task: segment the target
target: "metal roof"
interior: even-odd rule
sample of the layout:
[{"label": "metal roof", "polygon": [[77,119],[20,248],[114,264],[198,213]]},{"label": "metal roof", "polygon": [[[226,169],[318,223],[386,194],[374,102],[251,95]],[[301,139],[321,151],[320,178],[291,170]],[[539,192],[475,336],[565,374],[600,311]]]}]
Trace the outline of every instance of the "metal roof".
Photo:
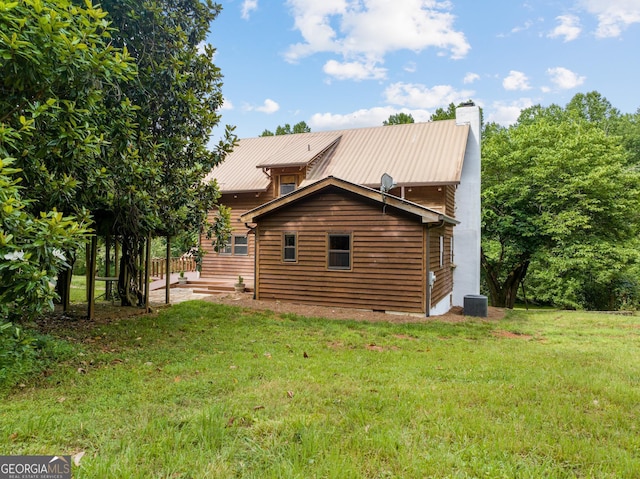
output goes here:
[{"label": "metal roof", "polygon": [[[331,175],[356,184],[377,187],[384,172],[391,175],[398,186],[410,186],[459,183],[469,132],[469,125],[457,125],[455,120],[440,121],[333,131],[241,139],[232,153],[208,175],[208,179],[216,178],[223,193],[250,191],[265,191],[271,182],[262,169],[291,166],[308,167],[307,178],[300,186],[311,184]],[[311,162],[324,152],[328,153],[313,163]]]},{"label": "metal roof", "polygon": [[319,132],[321,133],[297,134],[282,135],[286,140],[280,149],[270,156],[257,164],[256,167],[263,168],[307,166],[309,162],[322,153],[340,138],[342,132]]}]

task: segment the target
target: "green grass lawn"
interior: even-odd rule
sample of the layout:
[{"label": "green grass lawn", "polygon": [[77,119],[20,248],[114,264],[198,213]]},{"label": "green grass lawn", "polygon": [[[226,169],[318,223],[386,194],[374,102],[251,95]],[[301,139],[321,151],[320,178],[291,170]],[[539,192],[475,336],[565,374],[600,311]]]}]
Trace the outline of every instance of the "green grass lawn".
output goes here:
[{"label": "green grass lawn", "polygon": [[470,320],[462,323],[431,322],[420,324],[364,323],[305,318],[250,311],[198,301],[178,304],[154,316],[130,318],[85,329],[72,324],[56,334],[74,343],[77,353],[74,359],[53,369],[48,375],[4,398],[0,416],[0,451],[4,454],[85,454],[74,471],[74,478],[509,478],[627,478],[640,477],[640,318],[559,312],[513,312],[501,321]]},{"label": "green grass lawn", "polygon": [[[86,302],[86,275],[73,275],[72,278],[70,292],[70,302]],[[102,281],[96,281],[95,288],[95,297],[100,299],[100,297],[104,295],[105,291],[105,283]]]}]

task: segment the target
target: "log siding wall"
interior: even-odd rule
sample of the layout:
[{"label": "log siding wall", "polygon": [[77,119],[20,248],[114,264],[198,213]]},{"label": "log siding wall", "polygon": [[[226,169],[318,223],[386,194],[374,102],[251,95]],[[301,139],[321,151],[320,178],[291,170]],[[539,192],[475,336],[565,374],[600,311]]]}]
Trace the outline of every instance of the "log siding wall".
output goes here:
[{"label": "log siding wall", "polygon": [[[453,271],[450,263],[453,232],[452,225],[428,230],[417,219],[388,211],[384,216],[378,205],[363,203],[362,199],[335,193],[318,195],[288,207],[261,220],[258,228],[260,257],[257,267],[259,278],[255,285],[258,299],[274,299],[324,305],[391,311],[426,312],[426,240],[429,234],[429,270],[436,274],[436,282],[431,292],[431,305],[435,305],[451,293],[453,286]],[[201,274],[203,278],[227,277],[241,275],[246,278],[254,278],[255,237],[239,219],[240,215],[272,199],[276,195],[275,180],[269,190],[258,195],[254,193],[224,194],[219,202],[231,208],[233,234],[248,235],[248,256],[218,254],[212,250],[211,240],[201,237],[201,247],[208,252],[204,257]],[[411,192],[406,192],[407,199],[454,216],[455,212],[455,185],[447,185],[440,187],[413,187]],[[351,269],[345,271],[327,269],[327,237],[328,233],[348,233],[352,234]],[[282,242],[285,233],[296,233],[296,262],[283,262]],[[440,267],[440,235],[444,236],[444,265]]]},{"label": "log siding wall", "polygon": [[[237,276],[241,275],[246,278],[254,278],[255,237],[249,230],[239,219],[241,214],[258,206],[271,199],[273,193],[270,190],[256,197],[256,193],[223,194],[219,202],[231,208],[231,219],[232,235],[248,235],[248,255],[222,254],[215,252],[211,240],[202,234],[200,240],[201,248],[206,251],[202,262],[201,277],[206,278]],[[213,221],[215,212],[209,212],[209,221]]]},{"label": "log siding wall", "polygon": [[[330,306],[338,306],[386,311],[424,312],[424,286],[425,280],[423,239],[425,226],[417,218],[389,210],[384,215],[381,207],[348,194],[332,192],[322,192],[260,219],[257,231],[258,241],[258,266],[256,282],[256,295],[258,299],[282,300]],[[329,270],[327,264],[328,233],[351,233],[351,270]],[[282,261],[282,247],[283,233],[297,233],[297,263]]]}]

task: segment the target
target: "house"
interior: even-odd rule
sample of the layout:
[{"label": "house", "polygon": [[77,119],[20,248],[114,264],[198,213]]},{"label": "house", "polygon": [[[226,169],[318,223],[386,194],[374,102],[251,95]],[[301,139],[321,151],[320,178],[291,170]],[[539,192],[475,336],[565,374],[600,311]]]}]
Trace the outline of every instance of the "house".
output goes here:
[{"label": "house", "polygon": [[204,254],[201,278],[242,276],[252,282],[255,299],[276,300],[394,312],[406,312],[430,315],[444,314],[453,306],[463,305],[464,295],[479,294],[480,272],[480,120],[478,106],[470,105],[458,108],[455,120],[243,139],[225,161],[210,173],[209,178],[217,180],[222,193],[221,203],[231,207],[233,234],[225,250],[215,253],[209,241],[201,239]]}]

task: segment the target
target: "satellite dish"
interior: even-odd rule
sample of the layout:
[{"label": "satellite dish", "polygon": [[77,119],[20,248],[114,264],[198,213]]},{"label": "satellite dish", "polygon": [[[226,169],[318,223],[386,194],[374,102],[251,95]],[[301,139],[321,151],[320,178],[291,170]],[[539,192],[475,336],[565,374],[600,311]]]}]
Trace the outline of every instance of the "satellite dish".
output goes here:
[{"label": "satellite dish", "polygon": [[388,174],[384,173],[381,178],[381,185],[380,189],[382,193],[386,193],[396,186],[392,177]]}]

